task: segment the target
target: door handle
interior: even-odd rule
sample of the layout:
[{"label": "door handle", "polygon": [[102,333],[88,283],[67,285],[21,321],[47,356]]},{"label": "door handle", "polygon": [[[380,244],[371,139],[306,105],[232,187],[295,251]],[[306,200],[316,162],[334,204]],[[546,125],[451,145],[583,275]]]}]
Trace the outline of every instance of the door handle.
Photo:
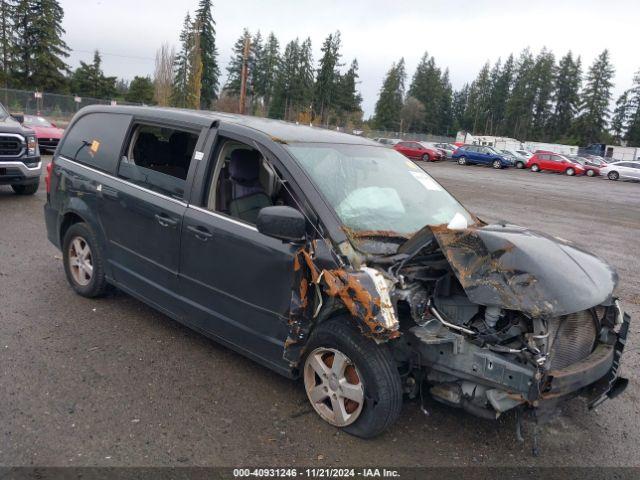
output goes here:
[{"label": "door handle", "polygon": [[171,218],[168,216],[164,214],[155,214],[155,218],[159,224],[163,227],[175,226],[178,222],[178,220]]},{"label": "door handle", "polygon": [[103,185],[97,185],[96,189],[99,195],[100,196],[104,198],[118,199],[119,195],[117,190]]},{"label": "door handle", "polygon": [[187,230],[193,233],[195,237],[202,241],[206,241],[214,235],[211,233],[203,227],[199,226],[191,226],[191,225],[187,227]]}]

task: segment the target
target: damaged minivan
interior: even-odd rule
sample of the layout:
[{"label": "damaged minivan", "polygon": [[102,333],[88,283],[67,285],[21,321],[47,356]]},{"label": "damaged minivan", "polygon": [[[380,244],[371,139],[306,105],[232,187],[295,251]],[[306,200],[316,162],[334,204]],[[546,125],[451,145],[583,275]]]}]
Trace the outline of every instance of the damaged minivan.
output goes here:
[{"label": "damaged minivan", "polygon": [[581,394],[593,406],[622,392],[628,383],[618,372],[630,321],[616,295],[618,276],[606,262],[570,242],[511,224],[488,224],[468,211],[434,179],[398,152],[357,136],[277,121],[222,113],[139,107],[93,106],[76,113],[48,169],[45,214],[48,237],[62,252],[64,269],[71,287],[82,296],[96,297],[113,285],[182,323],[290,378],[301,378],[311,406],[323,420],[356,436],[371,437],[387,429],[399,416],[404,396],[416,397],[428,392],[435,400],[491,420],[510,410],[543,418],[565,400]]}]

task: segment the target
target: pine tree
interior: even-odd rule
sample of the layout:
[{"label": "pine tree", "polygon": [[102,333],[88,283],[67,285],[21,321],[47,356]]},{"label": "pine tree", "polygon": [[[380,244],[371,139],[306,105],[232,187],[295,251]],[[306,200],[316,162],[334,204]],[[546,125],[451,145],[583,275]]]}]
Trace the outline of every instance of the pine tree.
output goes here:
[{"label": "pine tree", "polygon": [[525,49],[519,56],[515,73],[513,87],[506,106],[505,125],[505,134],[512,137],[524,139],[529,137],[532,122],[533,110],[536,92],[535,87],[535,61],[529,49]]},{"label": "pine tree", "polygon": [[316,114],[319,118],[321,123],[326,123],[330,112],[335,109],[336,91],[338,87],[340,62],[341,55],[339,52],[341,45],[341,39],[340,32],[338,31],[333,34],[328,35],[323,44],[321,50],[322,54],[317,71],[314,94],[314,109]]},{"label": "pine tree", "polygon": [[629,145],[640,147],[640,69],[634,76],[633,85],[629,93],[629,104],[628,102],[629,117],[627,129],[625,135],[625,139]]},{"label": "pine tree", "polygon": [[255,114],[258,107],[262,107],[262,99],[256,94],[256,87],[257,77],[259,76],[258,69],[263,64],[264,48],[263,41],[261,32],[258,30],[251,40],[250,47],[249,64],[248,62],[249,82],[247,95],[250,97],[250,110],[251,114]]},{"label": "pine tree", "polygon": [[547,136],[548,126],[552,113],[552,108],[551,101],[554,90],[555,70],[555,58],[553,54],[544,47],[537,57],[534,68],[533,85],[535,89],[535,97],[533,107],[533,111],[532,126],[530,134],[533,138],[540,140],[548,140]]},{"label": "pine tree", "polygon": [[293,95],[290,112],[288,120],[300,120],[300,115],[306,112],[305,121],[311,120],[311,105],[313,100],[314,88],[314,74],[312,48],[312,43],[309,37],[300,45],[298,60],[296,67],[296,73],[294,77],[293,91]]},{"label": "pine tree", "polygon": [[375,107],[374,126],[379,129],[390,130],[400,130],[402,126],[401,123],[401,113],[404,102],[406,75],[404,58],[402,58],[396,63],[394,63],[386,75]]},{"label": "pine tree", "polygon": [[299,61],[300,51],[300,44],[298,38],[287,44],[280,63],[277,69],[277,75],[274,90],[273,100],[270,105],[268,112],[269,117],[283,119],[287,117],[290,108],[293,100],[293,90]]},{"label": "pine tree", "polygon": [[[245,45],[248,40],[251,44],[251,33],[245,28],[242,34],[235,43],[232,50],[233,54],[227,67],[227,72],[228,74],[227,81],[224,87],[225,92],[239,97],[241,88],[241,81],[244,58]],[[250,46],[249,52],[248,67],[255,63],[254,50],[252,46]],[[249,67],[248,79],[248,85],[251,84],[252,69]]]},{"label": "pine tree", "polygon": [[417,99],[425,106],[425,114],[423,120],[417,127],[423,131],[434,133],[439,133],[440,129],[442,94],[442,82],[440,69],[436,66],[434,58],[425,52],[422,57],[413,76],[412,82],[408,91],[408,95]]},{"label": "pine tree", "polygon": [[503,134],[505,129],[505,121],[506,107],[513,82],[515,64],[513,55],[510,55],[502,66],[500,58],[495,64],[490,73],[491,90],[489,104],[490,128],[489,132],[495,134]]},{"label": "pine tree", "polygon": [[488,61],[481,69],[476,79],[471,84],[467,101],[467,107],[466,114],[468,118],[467,122],[472,125],[472,132],[476,133],[483,132],[488,133],[491,121],[490,110],[491,85],[490,70],[490,65]]},{"label": "pine tree", "polygon": [[178,53],[175,57],[174,66],[174,79],[172,88],[171,105],[177,107],[187,107],[187,93],[189,78],[189,58],[193,45],[193,24],[189,13],[187,13],[184,20],[182,30],[180,34],[180,49]]},{"label": "pine tree", "polygon": [[579,109],[579,95],[582,74],[580,57],[573,59],[572,52],[568,52],[559,62],[555,77],[554,111],[549,123],[548,131],[552,140],[557,141],[569,138],[572,123]]},{"label": "pine tree", "polygon": [[112,99],[116,94],[116,77],[106,77],[101,68],[102,59],[97,49],[94,53],[93,62],[90,64],[80,61],[80,67],[75,70],[71,78],[71,86],[73,93],[82,97],[89,97],[103,99]]},{"label": "pine tree", "polygon": [[466,115],[468,99],[470,88],[469,84],[465,84],[461,89],[453,93],[451,113],[452,121],[452,132],[456,132],[462,130],[466,131],[471,129],[471,127],[466,121],[469,115]]},{"label": "pine tree", "polygon": [[128,91],[125,96],[125,100],[128,102],[145,104],[149,105],[154,103],[154,85],[150,77],[135,76],[129,85]]},{"label": "pine tree", "polygon": [[438,131],[434,132],[443,135],[449,135],[453,132],[453,90],[449,78],[449,70],[445,69],[440,80],[441,84],[440,112],[439,127]]},{"label": "pine tree", "polygon": [[254,75],[254,88],[256,97],[258,97],[262,103],[262,107],[266,113],[269,111],[270,103],[273,96],[280,61],[279,42],[273,33],[270,33],[264,46],[256,56],[256,63]]},{"label": "pine tree", "polygon": [[16,6],[16,0],[4,0],[0,2],[0,83],[6,88],[10,85],[11,73],[13,67],[14,47],[14,21]]},{"label": "pine tree", "polygon": [[604,50],[595,60],[589,69],[586,79],[586,84],[581,94],[581,113],[575,125],[575,132],[580,142],[585,145],[602,140],[606,132],[607,120],[609,116],[609,105],[611,98],[612,79],[614,74],[614,69],[610,62],[608,50]]},{"label": "pine tree", "polygon": [[32,88],[52,92],[61,92],[66,90],[66,74],[70,71],[63,59],[69,56],[69,48],[61,38],[65,32],[62,26],[64,12],[57,0],[21,0],[17,3],[14,13],[15,38],[14,53],[16,60],[14,64],[14,73],[17,84],[23,88]]},{"label": "pine tree", "polygon": [[611,123],[611,132],[615,141],[620,142],[624,137],[627,131],[629,125],[631,109],[629,98],[631,91],[627,90],[620,95],[617,100]]},{"label": "pine tree", "polygon": [[198,55],[201,59],[202,67],[200,101],[200,108],[211,108],[213,100],[217,99],[217,94],[220,72],[217,60],[218,55],[215,36],[215,22],[212,16],[212,4],[211,0],[199,0],[199,5],[195,15],[200,47],[200,52]]}]

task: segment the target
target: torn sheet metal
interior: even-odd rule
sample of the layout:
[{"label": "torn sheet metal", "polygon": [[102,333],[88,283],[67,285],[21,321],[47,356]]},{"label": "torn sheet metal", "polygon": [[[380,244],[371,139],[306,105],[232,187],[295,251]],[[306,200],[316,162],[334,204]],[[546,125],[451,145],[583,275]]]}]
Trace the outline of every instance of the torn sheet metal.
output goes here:
[{"label": "torn sheet metal", "polygon": [[470,300],[478,304],[520,311],[532,317],[555,317],[580,311],[611,301],[611,294],[617,285],[618,277],[612,267],[599,258],[568,242],[518,226],[503,224],[452,230],[444,226],[430,227],[434,236]]},{"label": "torn sheet metal", "polygon": [[325,296],[339,300],[355,320],[363,333],[379,340],[386,340],[400,336],[399,325],[391,300],[389,288],[379,271],[364,266],[360,270],[336,269],[319,269],[308,250],[303,248],[298,251],[294,259],[294,271],[295,277],[291,303],[289,323],[289,335],[285,343],[285,358],[293,363],[297,363],[300,358],[314,318],[318,299],[316,286],[320,287]]}]

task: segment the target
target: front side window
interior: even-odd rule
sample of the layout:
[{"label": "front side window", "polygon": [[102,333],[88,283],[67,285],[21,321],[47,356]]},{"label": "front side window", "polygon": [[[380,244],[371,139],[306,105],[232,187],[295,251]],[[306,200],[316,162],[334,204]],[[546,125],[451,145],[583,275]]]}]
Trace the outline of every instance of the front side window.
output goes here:
[{"label": "front side window", "polygon": [[445,225],[453,223],[459,228],[474,224],[474,219],[470,213],[427,173],[397,152],[379,147],[362,145],[316,144],[311,143],[293,144],[286,146],[303,168],[334,210],[345,227],[358,236],[365,236],[372,232],[385,232],[408,238],[426,225]]},{"label": "front side window", "polygon": [[198,137],[196,132],[167,127],[140,124],[134,127],[132,136],[125,155],[121,160],[118,171],[118,176],[141,186],[177,199],[183,199],[187,175]]}]

